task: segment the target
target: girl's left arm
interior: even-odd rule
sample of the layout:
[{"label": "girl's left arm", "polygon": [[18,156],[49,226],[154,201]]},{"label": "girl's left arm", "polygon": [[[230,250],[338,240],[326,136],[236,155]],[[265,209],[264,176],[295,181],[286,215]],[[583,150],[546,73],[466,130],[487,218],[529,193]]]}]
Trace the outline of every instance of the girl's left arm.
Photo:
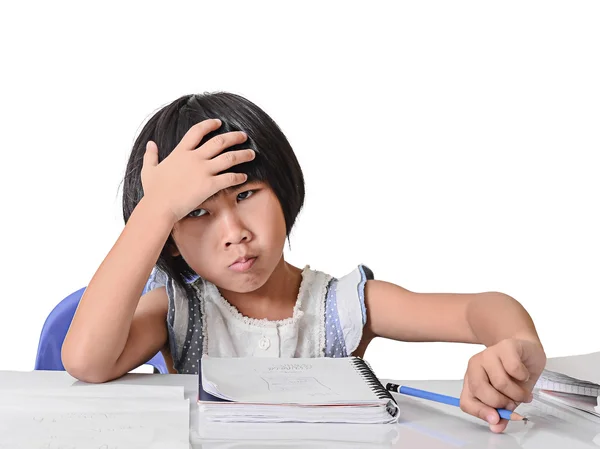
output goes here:
[{"label": "girl's left arm", "polygon": [[532,319],[520,303],[513,298],[503,293],[493,292],[466,294],[444,293],[416,293],[391,283],[375,280],[368,280],[365,287],[365,300],[367,312],[367,327],[372,335],[403,341],[438,341],[482,344],[489,347],[509,338],[517,338],[541,344]]},{"label": "girl's left arm", "polygon": [[365,287],[365,302],[367,313],[367,322],[365,326],[365,338],[382,337],[396,340],[429,342],[434,341],[472,343],[486,345],[486,349],[471,358],[466,371],[460,405],[463,410],[488,422],[492,431],[502,433],[508,422],[499,418],[496,408],[515,409],[520,403],[532,401],[531,391],[546,365],[546,356],[532,319],[522,305],[512,297],[498,292],[489,292],[469,294],[434,293],[415,293],[393,284],[381,281],[368,280]]}]

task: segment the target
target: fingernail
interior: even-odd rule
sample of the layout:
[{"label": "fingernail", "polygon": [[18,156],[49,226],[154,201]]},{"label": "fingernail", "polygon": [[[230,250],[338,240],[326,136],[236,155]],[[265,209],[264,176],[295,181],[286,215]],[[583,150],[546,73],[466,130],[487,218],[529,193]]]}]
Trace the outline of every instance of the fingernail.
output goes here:
[{"label": "fingernail", "polygon": [[530,395],[527,402],[528,402],[528,403],[533,401],[534,397],[533,394],[530,394]]},{"label": "fingernail", "polygon": [[518,404],[513,402],[510,402],[504,407],[506,410],[513,411],[517,408]]},{"label": "fingernail", "polygon": [[494,414],[489,414],[486,418],[487,422],[490,424],[495,424],[496,422],[496,418]]}]

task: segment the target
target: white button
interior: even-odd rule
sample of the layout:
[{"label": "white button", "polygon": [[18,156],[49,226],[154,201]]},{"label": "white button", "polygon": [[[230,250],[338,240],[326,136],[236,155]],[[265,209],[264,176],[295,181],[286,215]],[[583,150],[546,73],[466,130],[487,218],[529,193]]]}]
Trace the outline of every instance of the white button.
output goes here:
[{"label": "white button", "polygon": [[266,337],[262,337],[259,341],[259,348],[265,350],[269,348],[270,344],[270,340]]}]

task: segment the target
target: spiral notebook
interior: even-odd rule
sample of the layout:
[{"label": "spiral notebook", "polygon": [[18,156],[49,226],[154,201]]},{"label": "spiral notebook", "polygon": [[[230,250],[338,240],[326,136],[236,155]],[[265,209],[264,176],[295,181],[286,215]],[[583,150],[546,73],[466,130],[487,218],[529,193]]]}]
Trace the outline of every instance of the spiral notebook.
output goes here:
[{"label": "spiral notebook", "polygon": [[358,357],[334,358],[219,358],[203,356],[201,363],[198,400],[201,421],[270,423],[287,422],[377,424],[393,423],[398,421],[400,410],[395,400],[379,381],[368,364]]}]

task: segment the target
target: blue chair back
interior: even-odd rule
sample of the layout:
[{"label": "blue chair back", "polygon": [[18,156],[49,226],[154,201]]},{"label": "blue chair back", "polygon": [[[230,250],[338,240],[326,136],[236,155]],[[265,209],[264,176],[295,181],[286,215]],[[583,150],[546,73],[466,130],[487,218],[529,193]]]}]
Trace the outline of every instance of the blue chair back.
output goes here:
[{"label": "blue chair back", "polygon": [[[80,300],[86,288],[85,287],[74,292],[62,300],[51,312],[48,316],[43,326],[40,337],[35,364],[35,370],[43,370],[64,371],[61,354],[62,345]],[[162,374],[168,374],[168,369],[160,351],[150,360],[144,364],[154,367],[155,370]]]}]

